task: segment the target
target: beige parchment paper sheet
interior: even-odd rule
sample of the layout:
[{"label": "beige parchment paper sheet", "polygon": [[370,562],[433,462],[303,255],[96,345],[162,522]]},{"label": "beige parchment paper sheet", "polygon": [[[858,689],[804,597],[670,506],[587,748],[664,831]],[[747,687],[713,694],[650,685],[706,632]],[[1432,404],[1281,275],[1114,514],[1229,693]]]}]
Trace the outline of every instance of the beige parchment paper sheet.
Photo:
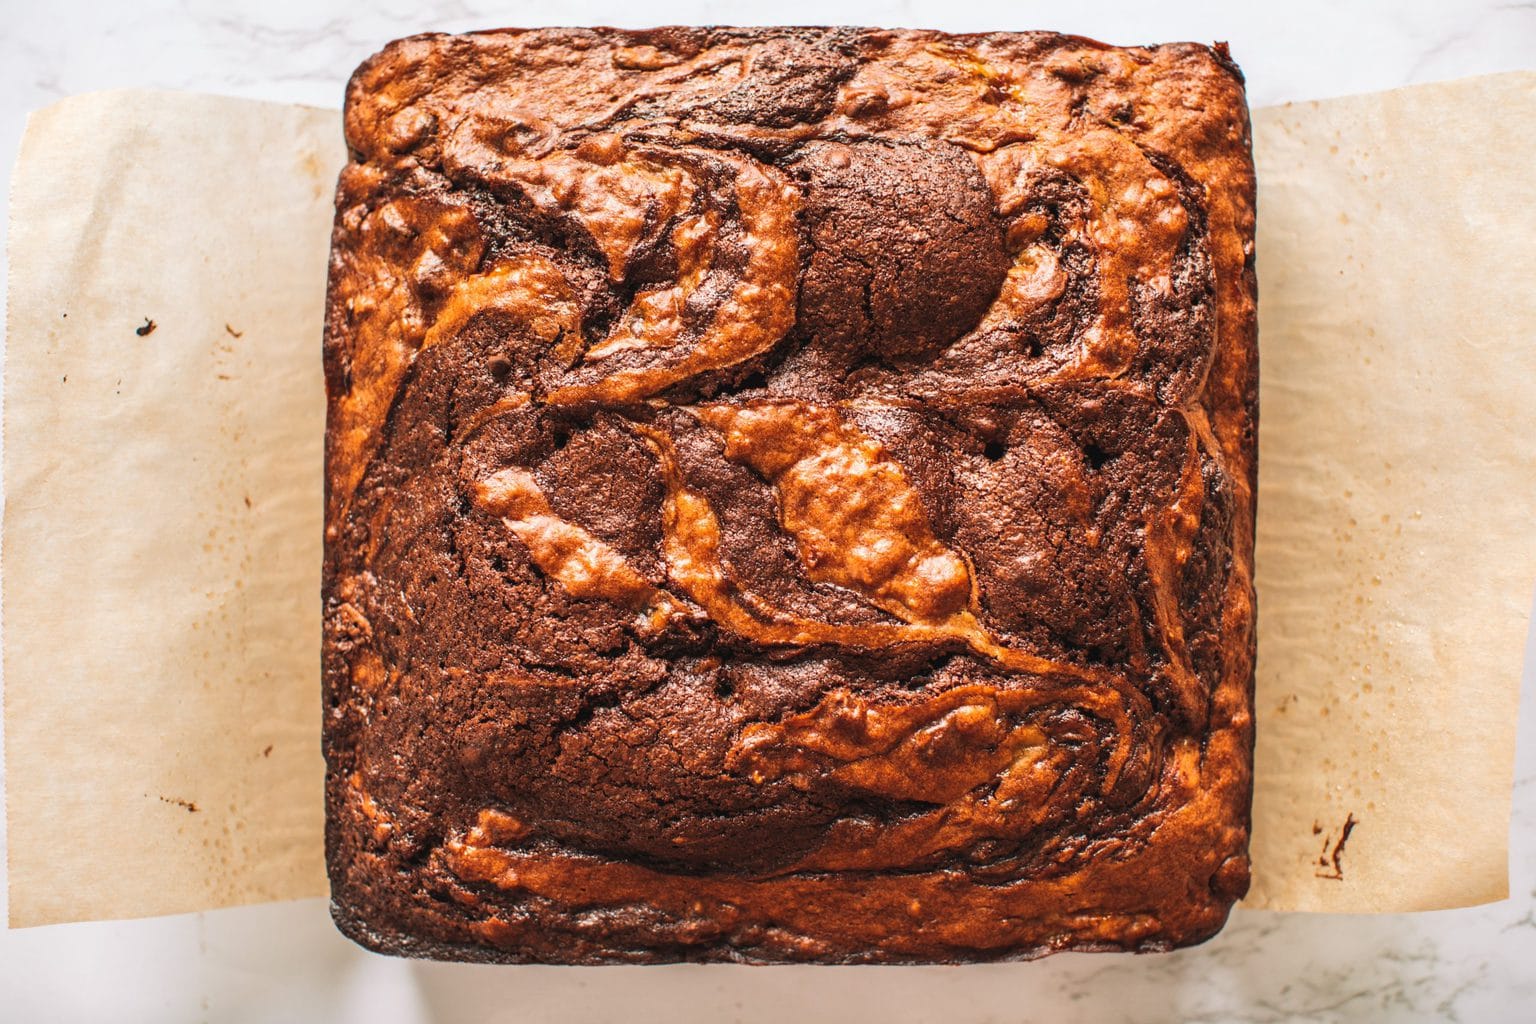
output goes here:
[{"label": "beige parchment paper sheet", "polygon": [[163,914],[324,893],[318,668],[324,394],[319,351],[333,177],[344,156],[336,112],[173,93],[124,92],[77,96],[32,115],[13,181],[5,392],[4,654],[10,922],[14,925]]},{"label": "beige parchment paper sheet", "polygon": [[[1258,111],[1254,119],[1259,195],[1261,386],[1258,542],[1259,650],[1253,888],[1247,906],[1352,912],[1428,910],[1491,901],[1507,896],[1507,845],[1521,662],[1536,569],[1536,219],[1536,74],[1518,73]],[[1336,871],[1331,854],[1350,821],[1356,821]]]},{"label": "beige parchment paper sheet", "polygon": [[[319,344],[332,180],[343,158],[336,112],[179,94],[132,92],[78,96],[33,115],[13,183],[5,413],[5,706],[11,926],[159,914],[324,894],[318,682],[322,387]],[[1505,896],[1507,827],[1523,632],[1536,565],[1530,510],[1536,497],[1536,293],[1530,287],[1536,219],[1529,136],[1506,137],[1507,126],[1536,123],[1536,76],[1515,75],[1258,112],[1263,371],[1259,559],[1260,633],[1254,907],[1394,911],[1469,904]],[[1336,872],[1332,855],[1346,819],[1356,822]]]}]

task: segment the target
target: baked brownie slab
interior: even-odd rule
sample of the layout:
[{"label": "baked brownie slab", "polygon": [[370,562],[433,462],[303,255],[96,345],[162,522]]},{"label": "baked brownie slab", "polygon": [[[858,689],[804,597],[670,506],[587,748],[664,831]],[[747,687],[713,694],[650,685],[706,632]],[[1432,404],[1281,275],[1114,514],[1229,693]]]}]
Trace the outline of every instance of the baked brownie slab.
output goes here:
[{"label": "baked brownie slab", "polygon": [[1160,950],[1210,937],[1247,887],[1251,744],[1256,379],[1252,167],[1241,77],[1222,49],[1191,45],[1119,49],[1064,35],[818,29],[518,30],[403,39],[362,65],[349,84],[324,348],[328,395],[324,666],[329,868],[338,925],[370,949],[456,959],[582,963],[693,960],[899,962],[1021,958],[1062,949]]}]

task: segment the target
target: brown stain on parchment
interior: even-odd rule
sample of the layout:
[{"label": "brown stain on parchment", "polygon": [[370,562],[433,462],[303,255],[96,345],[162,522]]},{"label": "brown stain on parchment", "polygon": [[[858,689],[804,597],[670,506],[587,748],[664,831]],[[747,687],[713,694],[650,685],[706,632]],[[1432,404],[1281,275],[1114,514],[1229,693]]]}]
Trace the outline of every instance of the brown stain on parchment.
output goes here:
[{"label": "brown stain on parchment", "polygon": [[[1344,879],[1342,857],[1347,843],[1354,829],[1360,823],[1351,812],[1348,813],[1339,833],[1337,841],[1333,841],[1333,835],[1331,831],[1325,836],[1321,853],[1316,862],[1315,877],[1331,880],[1340,881]],[[1321,826],[1314,822],[1312,834],[1316,835],[1322,832]]]}]

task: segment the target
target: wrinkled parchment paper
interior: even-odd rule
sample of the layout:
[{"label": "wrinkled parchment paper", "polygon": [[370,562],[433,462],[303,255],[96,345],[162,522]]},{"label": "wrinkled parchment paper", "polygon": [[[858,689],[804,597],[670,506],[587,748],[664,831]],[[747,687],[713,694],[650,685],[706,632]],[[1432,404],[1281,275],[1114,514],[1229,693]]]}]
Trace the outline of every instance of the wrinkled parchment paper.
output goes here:
[{"label": "wrinkled parchment paper", "polygon": [[[1257,111],[1261,359],[1260,472],[1257,567],[1259,637],[1253,906],[1320,911],[1425,910],[1487,902],[1507,896],[1507,843],[1521,664],[1536,567],[1536,144],[1536,74],[1521,73]],[[1347,828],[1348,841],[1336,864],[1333,855]]]},{"label": "wrinkled parchment paper", "polygon": [[[344,156],[335,112],[180,94],[131,92],[73,97],[32,117],[13,186],[6,397],[5,657],[11,925],[141,916],[322,894],[318,585],[323,404],[319,343],[332,179]],[[1529,286],[1536,221],[1529,138],[1504,138],[1505,127],[1536,120],[1536,76],[1515,75],[1258,112],[1263,370],[1259,571],[1261,620],[1254,907],[1394,911],[1472,904],[1505,895],[1507,824],[1523,631],[1536,564],[1529,512],[1536,494],[1536,298]]]},{"label": "wrinkled parchment paper", "polygon": [[336,112],[172,93],[125,92],[77,96],[32,115],[13,181],[5,406],[4,653],[10,921],[14,925],[163,914],[324,893],[319,679],[323,391],[319,345],[334,175],[344,157]]}]

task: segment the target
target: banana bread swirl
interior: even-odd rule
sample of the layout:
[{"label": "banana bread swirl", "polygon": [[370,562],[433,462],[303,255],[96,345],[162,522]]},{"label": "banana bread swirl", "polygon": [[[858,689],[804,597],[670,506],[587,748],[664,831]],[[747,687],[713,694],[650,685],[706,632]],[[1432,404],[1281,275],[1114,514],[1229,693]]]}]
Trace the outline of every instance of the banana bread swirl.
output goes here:
[{"label": "banana bread swirl", "polygon": [[324,666],[329,862],[337,923],[372,949],[458,959],[572,963],[676,961],[950,962],[1033,956],[1060,949],[1160,950],[1210,937],[1246,889],[1251,760],[1256,363],[1252,164],[1241,76],[1222,50],[1187,44],[1125,50],[1058,35],[818,29],[545,30],[416,37],[391,44],[352,77],[344,121],[352,158],[339,180],[324,353],[328,395]]}]

